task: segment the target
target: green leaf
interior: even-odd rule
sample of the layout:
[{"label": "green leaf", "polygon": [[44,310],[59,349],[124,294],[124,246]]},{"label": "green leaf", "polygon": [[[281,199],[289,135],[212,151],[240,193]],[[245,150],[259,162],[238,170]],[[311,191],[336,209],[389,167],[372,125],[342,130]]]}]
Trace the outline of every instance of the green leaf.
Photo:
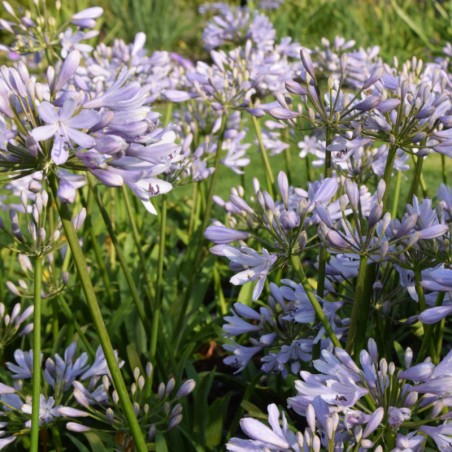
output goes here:
[{"label": "green leaf", "polygon": [[220,445],[222,438],[224,420],[227,413],[228,407],[231,398],[232,392],[221,398],[216,399],[209,408],[208,415],[209,422],[206,429],[206,445],[211,448]]},{"label": "green leaf", "polygon": [[96,432],[86,432],[84,434],[88,441],[91,447],[91,450],[95,450],[97,452],[106,452],[111,449],[106,448],[103,442]]},{"label": "green leaf", "polygon": [[127,344],[126,351],[130,367],[130,369],[134,370],[134,369],[138,367],[139,368],[141,373],[143,374],[143,370],[141,364],[141,362],[137,352],[135,344]]},{"label": "green leaf", "polygon": [[396,0],[391,0],[392,5],[397,14],[403,22],[405,22],[408,26],[424,43],[428,48],[432,49],[431,43],[427,37],[424,33],[421,26],[414,21],[397,3]]},{"label": "green leaf", "polygon": [[156,452],[168,452],[168,449],[165,437],[164,436],[162,433],[158,432],[156,435],[156,443],[155,441],[156,448]]},{"label": "green leaf", "polygon": [[249,282],[241,286],[237,299],[237,301],[246,305],[250,305],[252,301],[252,295],[254,288],[255,283],[253,282]]},{"label": "green leaf", "polygon": [[207,426],[210,420],[207,415],[209,411],[208,398],[215,374],[215,372],[209,372],[198,382],[195,391],[193,392],[194,404],[194,409],[193,418],[194,422],[193,427],[193,431],[199,434],[202,439],[202,443],[205,443],[206,426]]}]

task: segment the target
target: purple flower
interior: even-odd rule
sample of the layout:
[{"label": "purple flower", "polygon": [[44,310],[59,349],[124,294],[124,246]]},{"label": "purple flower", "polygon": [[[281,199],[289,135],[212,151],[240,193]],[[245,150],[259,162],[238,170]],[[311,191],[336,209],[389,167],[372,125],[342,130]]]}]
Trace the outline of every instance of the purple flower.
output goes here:
[{"label": "purple flower", "polygon": [[78,106],[77,102],[71,98],[67,98],[62,107],[58,109],[49,102],[43,102],[38,108],[40,117],[47,125],[41,126],[32,130],[31,134],[36,141],[43,141],[55,137],[51,153],[51,157],[55,164],[60,165],[66,162],[69,157],[69,151],[67,147],[72,141],[84,148],[92,148],[95,144],[95,139],[89,135],[78,130],[81,129],[88,129],[96,124],[99,120],[99,113],[91,110],[83,110],[79,113],[73,116]]},{"label": "purple flower", "polygon": [[223,249],[223,255],[231,261],[231,266],[238,269],[244,268],[244,270],[231,277],[230,282],[235,285],[242,285],[252,281],[257,281],[257,282],[252,295],[253,300],[257,300],[262,292],[265,280],[269,271],[277,259],[277,255],[271,255],[266,249],[262,249],[262,255],[253,249],[246,247],[235,248],[230,246],[225,246]]},{"label": "purple flower", "polygon": [[250,234],[244,231],[238,231],[226,227],[221,225],[214,225],[207,227],[204,236],[209,240],[217,244],[228,244],[235,241],[240,240],[245,240],[249,238]]},{"label": "purple flower", "polygon": [[[17,364],[9,363],[6,364],[9,370],[13,373],[12,377],[15,379],[29,379],[32,377],[33,357],[33,351],[24,352],[18,348],[14,353],[14,357]],[[42,354],[40,358],[42,361]]]},{"label": "purple flower", "polygon": [[428,426],[423,426],[419,429],[423,432],[430,436],[435,442],[437,446],[439,451],[450,451],[452,448],[452,424],[444,424],[436,427]]},{"label": "purple flower", "polygon": [[91,7],[74,14],[71,18],[71,23],[82,28],[94,28],[96,24],[96,19],[100,17],[103,13],[103,8],[99,7]]},{"label": "purple flower", "polygon": [[268,420],[270,427],[259,421],[249,417],[241,419],[240,423],[242,430],[251,440],[244,440],[237,438],[232,438],[226,446],[227,450],[233,452],[240,452],[270,450],[299,450],[298,445],[297,437],[288,427],[284,414],[282,414],[282,427],[280,424],[280,412],[275,404],[268,405]]}]

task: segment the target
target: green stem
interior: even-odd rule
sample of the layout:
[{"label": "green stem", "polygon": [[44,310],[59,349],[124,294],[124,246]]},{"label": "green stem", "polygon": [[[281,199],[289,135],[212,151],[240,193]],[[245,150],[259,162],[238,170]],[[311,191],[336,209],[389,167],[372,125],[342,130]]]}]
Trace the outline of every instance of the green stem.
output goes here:
[{"label": "green stem", "polygon": [[383,177],[386,186],[384,195],[383,196],[383,212],[388,211],[387,206],[388,195],[389,195],[393,169],[396,155],[397,147],[394,145],[390,145],[388,150],[388,154],[386,162],[385,169]]},{"label": "green stem", "polygon": [[306,157],[304,159],[305,163],[306,171],[307,182],[312,182],[313,179],[311,166],[310,162],[309,157],[307,154]]},{"label": "green stem", "polygon": [[192,198],[192,205],[190,215],[188,233],[189,240],[192,234],[195,229],[196,223],[197,218],[196,213],[198,210],[198,199],[199,187],[199,183],[200,182],[196,181],[193,183]]},{"label": "green stem", "polygon": [[326,271],[327,251],[325,246],[326,245],[321,243],[321,247],[319,257],[318,275],[317,290],[317,294],[320,298],[324,296],[324,294]]},{"label": "green stem", "polygon": [[436,327],[435,330],[434,339],[433,344],[434,342],[435,353],[433,358],[432,356],[432,362],[437,365],[440,361],[441,353],[443,349],[443,340],[445,324],[445,319],[442,319]]},{"label": "green stem", "polygon": [[88,177],[90,189],[92,190],[94,197],[114,247],[115,251],[128,286],[129,287],[131,296],[139,317],[145,330],[147,330],[147,319],[142,302],[127,263],[120,246],[110,218],[104,207],[98,191],[90,177]]},{"label": "green stem", "polygon": [[35,257],[34,274],[34,305],[33,348],[33,365],[32,388],[32,408],[31,431],[31,441],[30,450],[33,452],[37,452],[39,444],[39,417],[40,405],[41,383],[41,320],[42,304],[41,295],[42,273],[42,256]]},{"label": "green stem", "polygon": [[323,170],[323,174],[326,180],[327,177],[331,177],[331,152],[329,151],[325,151],[325,166]]},{"label": "green stem", "polygon": [[218,294],[219,303],[221,315],[223,316],[227,315],[228,311],[227,305],[221,285],[221,277],[218,268],[217,263],[215,263],[213,269],[213,277],[214,281],[215,293]]},{"label": "green stem", "polygon": [[365,333],[366,324],[360,326],[361,310],[368,310],[364,296],[366,280],[366,273],[368,261],[368,256],[364,255],[361,255],[357,279],[350,324],[346,347],[346,349],[350,354],[353,349],[357,350],[356,343],[358,338],[362,335],[363,330]]},{"label": "green stem", "polygon": [[157,277],[156,280],[156,291],[154,311],[151,334],[150,357],[152,363],[156,354],[158,336],[159,324],[162,304],[163,282],[164,258],[165,253],[166,235],[167,213],[167,196],[162,194],[162,202],[160,216],[160,238],[158,252]]},{"label": "green stem", "polygon": [[[428,349],[431,349],[432,339],[435,325],[428,325],[424,327],[424,335],[419,353],[418,354],[417,362],[419,363],[422,362],[426,355]],[[444,300],[445,292],[439,292],[435,305],[436,306],[441,306]],[[440,356],[441,351],[440,349],[438,356]],[[438,349],[436,347],[436,352]]]},{"label": "green stem", "polygon": [[263,142],[261,128],[258,119],[254,116],[252,116],[252,120],[258,141],[260,152],[264,167],[266,175],[267,187],[270,196],[274,197],[274,190],[275,180],[265,147]]},{"label": "green stem", "polygon": [[391,216],[392,218],[396,218],[397,217],[398,207],[400,196],[402,174],[401,170],[397,172],[396,180],[396,184],[394,196],[394,199],[391,212]]},{"label": "green stem", "polygon": [[[122,376],[110,339],[108,332],[102,317],[93,286],[88,273],[86,262],[80,247],[77,234],[71,220],[71,216],[69,208],[66,204],[59,204],[58,209],[69,247],[71,248],[74,261],[82,288],[90,311],[91,317],[97,332],[110,373],[134,441],[136,449],[140,452],[147,452],[146,444],[132,406],[125,383]],[[50,183],[55,201],[57,198],[57,185],[55,176],[50,175]]]},{"label": "green stem", "polygon": [[424,158],[423,156],[417,156],[416,164],[415,167],[415,171],[413,179],[408,197],[407,202],[411,204],[413,199],[413,196],[416,196],[420,182],[422,173],[422,169]]},{"label": "green stem", "polygon": [[294,270],[295,270],[306,293],[313,307],[318,318],[321,322],[332,342],[336,347],[342,348],[342,347],[329,322],[325,315],[321,306],[315,295],[307,278],[302,267],[302,264],[299,256],[291,255],[290,259]]},{"label": "green stem", "polygon": [[427,307],[427,306],[424,293],[423,288],[421,284],[422,280],[421,271],[417,266],[415,269],[414,267],[415,286],[418,297],[419,314],[420,313],[422,313]]},{"label": "green stem", "polygon": [[152,300],[154,299],[154,288],[150,276],[151,272],[149,266],[146,262],[140,242],[140,238],[137,227],[135,219],[135,214],[132,207],[127,188],[124,186],[122,190],[123,192],[125,204],[129,222],[132,230],[132,234],[139,257],[140,263],[142,268],[142,272],[148,294],[149,306],[149,312],[152,313],[154,308],[152,304]]},{"label": "green stem", "polygon": [[[325,284],[326,270],[327,252],[325,244],[321,243],[321,247],[319,255],[318,278],[317,292],[318,296],[323,297]],[[325,158],[324,177],[327,178],[331,176],[332,169],[331,168],[331,153],[326,150],[325,153]],[[332,134],[330,128],[326,127],[326,142],[325,149],[327,149],[330,144],[332,140]]]},{"label": "green stem", "polygon": [[446,159],[444,154],[441,154],[441,162],[442,176],[442,180],[443,184],[447,185],[447,176],[446,163]]}]

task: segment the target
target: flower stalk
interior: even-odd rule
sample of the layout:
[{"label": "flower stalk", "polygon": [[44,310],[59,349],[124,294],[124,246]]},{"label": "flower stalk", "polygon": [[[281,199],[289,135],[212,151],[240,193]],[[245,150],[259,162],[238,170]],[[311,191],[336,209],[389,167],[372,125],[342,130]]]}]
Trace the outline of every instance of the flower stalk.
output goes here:
[{"label": "flower stalk", "polygon": [[31,438],[30,451],[37,452],[39,448],[39,425],[41,382],[41,326],[42,304],[41,292],[42,280],[42,256],[36,256],[34,264],[34,316],[33,320],[34,324],[33,339],[33,363],[32,386],[32,408],[31,431]]},{"label": "flower stalk", "polygon": [[386,188],[382,199],[383,205],[383,212],[388,211],[387,206],[388,201],[388,197],[390,190],[390,185],[392,178],[392,173],[395,161],[397,149],[397,146],[393,145],[389,145],[388,154],[385,167],[383,178],[384,179]]},{"label": "flower stalk", "polygon": [[[99,338],[110,373],[128,424],[135,443],[136,450],[143,452],[147,451],[146,444],[132,406],[125,383],[120,370],[118,364],[107,329],[104,322],[91,280],[89,276],[84,256],[79,244],[78,237],[71,219],[70,210],[66,204],[57,204],[58,209],[62,223],[72,255],[79,277],[80,282],[88,305],[92,320]],[[56,200],[57,197],[57,187],[55,176],[51,175],[50,180],[53,195]]]},{"label": "flower stalk", "polygon": [[259,146],[261,156],[265,171],[266,176],[267,188],[270,195],[272,198],[274,195],[274,190],[275,180],[265,147],[263,142],[261,128],[258,119],[254,116],[252,116],[252,120]]},{"label": "flower stalk", "polygon": [[358,355],[364,341],[367,324],[366,320],[369,310],[370,294],[368,288],[368,286],[372,284],[372,280],[369,276],[368,267],[368,255],[361,255],[353,304],[350,324],[346,347],[346,349],[350,354],[354,348],[354,350],[356,355]]},{"label": "flower stalk", "polygon": [[322,308],[313,291],[302,267],[302,263],[298,255],[291,255],[290,260],[293,267],[296,273],[299,278],[302,285],[315,311],[316,315],[322,324],[325,329],[327,334],[331,340],[335,347],[343,348],[332,328],[329,322],[324,313]]}]

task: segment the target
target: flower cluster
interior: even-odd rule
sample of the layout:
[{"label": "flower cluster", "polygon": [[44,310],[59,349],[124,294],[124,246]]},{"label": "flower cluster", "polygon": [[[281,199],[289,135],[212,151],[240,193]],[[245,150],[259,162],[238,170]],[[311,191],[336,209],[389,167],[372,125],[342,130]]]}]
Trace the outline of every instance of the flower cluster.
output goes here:
[{"label": "flower cluster", "polygon": [[395,364],[379,357],[375,341],[369,340],[368,349],[361,352],[358,366],[344,350],[336,348],[333,352],[323,349],[321,359],[313,360],[313,366],[320,373],[301,372],[301,380],[295,382],[297,395],[288,399],[288,406],[299,415],[305,417],[308,425],[304,432],[293,433],[283,413],[283,426],[279,422],[280,412],[274,403],[268,407],[270,428],[255,419],[245,418],[241,420],[242,431],[251,439],[232,438],[226,448],[231,451],[262,450],[271,449],[292,451],[311,450],[352,450],[356,448],[363,450],[422,451],[428,442],[442,450],[450,450],[451,432],[448,415],[440,413],[450,402],[450,395],[446,381],[449,377],[451,362],[451,352],[436,366],[429,360],[413,365],[413,353],[409,347],[404,352],[404,367],[398,370]]},{"label": "flower cluster", "polygon": [[[58,172],[60,199],[64,202],[74,202],[77,186],[60,169],[90,172],[108,186],[128,185],[150,212],[156,213],[149,199],[158,194],[168,192],[172,187],[170,183],[156,176],[169,172],[182,157],[179,147],[174,143],[176,137],[171,127],[161,128],[158,123],[158,115],[151,110],[149,103],[152,98],[151,89],[144,78],[133,78],[136,69],[114,63],[105,68],[98,65],[89,65],[89,58],[83,65],[83,54],[78,50],[71,50],[60,64],[48,67],[46,80],[38,80],[30,75],[24,63],[19,61],[16,68],[2,67],[0,82],[0,109],[5,117],[0,163],[2,169],[17,178],[40,171],[46,176]],[[139,53],[144,42],[138,37],[131,51],[131,57]]]},{"label": "flower cluster", "polygon": [[[265,354],[260,358],[262,371],[266,373],[280,373],[283,377],[287,377],[288,373],[298,374],[301,368],[301,364],[311,362],[314,348],[318,343],[322,350],[332,349],[331,341],[324,337],[324,331],[322,326],[317,324],[315,317],[315,312],[302,286],[286,278],[279,287],[275,283],[270,283],[270,296],[267,304],[257,310],[240,303],[235,303],[231,315],[223,318],[227,322],[223,327],[226,337],[230,339],[247,335],[251,346],[244,346],[237,343],[228,341],[224,346],[225,350],[232,351],[233,355],[227,357],[223,362],[234,367],[239,371],[243,370],[254,356]],[[341,338],[347,330],[348,319],[341,319],[336,312],[343,306],[343,302],[329,302],[320,300],[323,309],[337,336]]]},{"label": "flower cluster", "polygon": [[[131,439],[117,393],[113,387],[103,352],[98,348],[92,364],[88,363],[89,357],[86,351],[77,356],[77,345],[74,341],[67,347],[63,356],[56,354],[46,359],[43,366],[43,374],[47,389],[40,397],[40,426],[47,428],[64,423],[68,431],[75,432],[86,432],[102,423],[103,427],[120,433],[117,437],[118,447],[129,448]],[[162,431],[173,428],[179,424],[182,418],[182,405],[178,402],[193,391],[196,382],[187,379],[174,394],[175,382],[173,378],[159,386],[156,394],[152,396],[151,377],[153,370],[152,364],[147,364],[145,377],[138,368],[134,372],[134,381],[130,387],[135,411],[142,429],[147,434],[148,440],[152,440],[157,431]],[[15,440],[24,434],[24,427],[30,429],[31,397],[27,394],[28,384],[32,377],[33,357],[32,351],[25,351],[18,349],[14,352],[15,363],[7,363],[11,378],[14,383],[10,386],[0,382],[0,416],[4,439],[1,439],[0,448]],[[15,325],[24,320],[25,311]]]}]

